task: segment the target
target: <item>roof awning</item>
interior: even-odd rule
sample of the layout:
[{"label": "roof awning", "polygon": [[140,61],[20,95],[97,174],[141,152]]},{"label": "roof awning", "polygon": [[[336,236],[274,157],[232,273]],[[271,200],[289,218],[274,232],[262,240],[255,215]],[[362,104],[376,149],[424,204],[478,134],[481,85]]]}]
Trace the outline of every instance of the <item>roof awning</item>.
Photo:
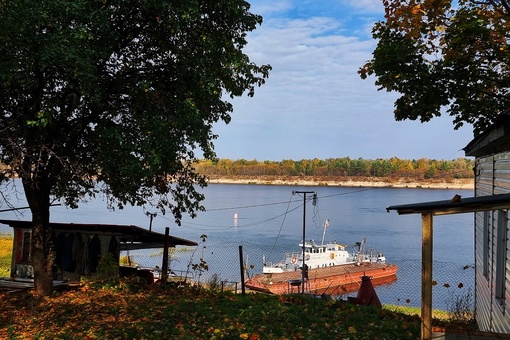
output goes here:
[{"label": "roof awning", "polygon": [[463,198],[457,195],[453,198],[449,200],[435,201],[410,204],[396,205],[386,208],[387,211],[396,210],[400,215],[409,214],[425,214],[430,213],[434,215],[441,215],[487,211],[510,208],[510,194],[500,194],[498,195],[493,195]]},{"label": "roof awning", "polygon": [[456,194],[452,199],[448,200],[426,202],[391,206],[386,208],[388,212],[395,209],[400,215],[409,214],[421,214],[422,224],[422,258],[421,317],[422,321],[421,326],[421,339],[431,339],[432,335],[432,288],[433,240],[433,216],[464,213],[470,213],[484,211],[490,211],[502,209],[510,209],[510,194],[493,195],[464,198]]},{"label": "roof awning", "polygon": [[[121,244],[121,250],[145,249],[154,248],[164,248],[165,235],[157,232],[150,231],[140,227],[132,225],[94,224],[70,223],[50,223],[49,226],[51,230],[59,232],[84,232],[94,234],[108,234],[117,236]],[[5,224],[13,228],[17,228],[32,229],[32,221],[8,220],[0,220],[0,223]],[[174,247],[177,245],[192,246],[198,246],[196,242],[173,236],[169,236],[169,246]]]}]

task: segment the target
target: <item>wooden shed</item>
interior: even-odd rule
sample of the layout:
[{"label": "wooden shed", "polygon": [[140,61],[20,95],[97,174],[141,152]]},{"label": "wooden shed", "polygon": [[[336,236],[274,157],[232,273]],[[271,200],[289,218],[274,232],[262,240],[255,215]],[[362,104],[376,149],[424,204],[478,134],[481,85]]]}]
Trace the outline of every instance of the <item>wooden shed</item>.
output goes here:
[{"label": "wooden shed", "polygon": [[[510,333],[510,244],[508,240],[510,236],[509,209],[497,209],[499,210],[482,211],[475,213],[475,262],[476,282],[475,291],[476,319],[481,330],[502,333]],[[495,124],[478,137],[472,140],[464,149],[466,156],[475,156],[475,196],[480,197],[485,196],[506,194],[510,193],[510,116],[508,112],[499,116]]]},{"label": "wooden shed", "polygon": [[[159,248],[163,248],[165,243],[165,235],[160,233],[150,231],[140,227],[131,225],[93,224],[69,223],[50,223],[49,228],[51,240],[51,251],[54,255],[55,261],[55,276],[64,273],[74,273],[78,275],[90,275],[96,272],[99,260],[104,255],[109,253],[118,264],[121,251],[125,250]],[[0,223],[12,227],[14,232],[12,261],[11,266],[11,278],[33,278],[33,272],[31,262],[32,221],[8,220],[0,220]],[[169,247],[175,247],[176,245],[197,246],[196,242],[169,235],[168,243]]]}]

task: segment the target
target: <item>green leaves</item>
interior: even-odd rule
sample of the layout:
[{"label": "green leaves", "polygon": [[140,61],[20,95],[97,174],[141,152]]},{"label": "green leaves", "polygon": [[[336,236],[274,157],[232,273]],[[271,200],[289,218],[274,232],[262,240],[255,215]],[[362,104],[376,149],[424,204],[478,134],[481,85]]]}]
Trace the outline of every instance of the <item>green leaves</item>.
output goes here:
[{"label": "green leaves", "polygon": [[[126,204],[150,204],[175,212],[177,222],[184,211],[195,215],[203,196],[194,191],[206,183],[203,177],[195,173],[192,165],[198,156],[215,159],[212,125],[219,121],[229,122],[233,106],[223,98],[253,94],[255,87],[263,84],[270,69],[269,65],[256,66],[243,51],[247,34],[262,23],[262,18],[249,12],[249,4],[241,0],[224,0],[212,2],[203,0],[181,2],[144,0],[102,1],[80,0],[52,0],[41,2],[10,2],[3,4],[0,14],[0,53],[0,127],[3,132],[0,147],[5,159],[12,159],[14,164],[27,164],[24,168],[18,167],[19,176],[48,181],[53,195],[74,207],[83,195],[103,191],[109,198],[112,207],[122,207]],[[45,167],[38,167],[40,153],[45,154]],[[104,186],[96,187],[93,179],[101,181]]]},{"label": "green leaves", "polygon": [[452,116],[455,130],[465,123],[473,124],[475,133],[480,133],[492,123],[499,113],[509,107],[510,101],[508,94],[510,82],[508,43],[509,39],[509,16],[507,2],[461,2],[454,11],[449,1],[427,1],[418,3],[413,1],[399,1],[385,2],[386,20],[376,23],[373,29],[373,37],[379,41],[372,58],[359,71],[362,80],[373,74],[380,89],[397,92],[401,94],[395,103],[395,118],[399,120],[408,119],[425,122],[445,112]]},{"label": "green leaves", "polygon": [[[206,185],[205,177],[196,173],[193,164],[201,154],[207,159],[215,159],[212,125],[221,120],[229,123],[232,105],[224,100],[225,96],[253,95],[254,87],[263,84],[271,66],[256,66],[243,51],[247,34],[261,24],[263,18],[249,12],[249,4],[243,0],[195,1],[147,0],[49,0],[45,1],[7,1],[0,4],[0,107],[0,156],[6,167],[22,179],[37,231],[48,221],[50,196],[74,208],[85,198],[101,193],[105,195],[110,208],[122,208],[126,205],[151,205],[163,212],[170,211],[178,225],[184,212],[194,216],[203,208],[200,203],[205,197],[197,191]],[[43,276],[46,282],[44,294],[51,294],[50,274],[35,271],[35,280]],[[43,239],[33,260],[43,264]]]},{"label": "green leaves", "polygon": [[27,120],[27,125],[30,127],[43,127],[43,128],[50,123],[50,119],[52,118],[42,112],[37,112],[37,115],[34,120]]}]

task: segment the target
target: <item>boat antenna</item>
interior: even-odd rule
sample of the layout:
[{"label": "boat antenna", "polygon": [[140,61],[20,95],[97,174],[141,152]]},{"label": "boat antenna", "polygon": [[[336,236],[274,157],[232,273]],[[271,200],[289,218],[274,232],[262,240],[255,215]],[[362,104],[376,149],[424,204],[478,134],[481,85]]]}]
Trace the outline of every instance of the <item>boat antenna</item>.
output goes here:
[{"label": "boat antenna", "polygon": [[329,219],[326,218],[324,222],[323,231],[322,239],[321,244],[321,246],[324,245],[324,241],[325,237],[326,229],[329,228]]}]

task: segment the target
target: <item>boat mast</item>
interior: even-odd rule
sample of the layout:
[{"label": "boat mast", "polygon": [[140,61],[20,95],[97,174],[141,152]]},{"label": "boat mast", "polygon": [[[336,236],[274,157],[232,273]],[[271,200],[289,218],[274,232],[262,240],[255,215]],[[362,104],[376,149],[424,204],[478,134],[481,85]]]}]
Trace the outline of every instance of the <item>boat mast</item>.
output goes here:
[{"label": "boat mast", "polygon": [[357,259],[358,264],[362,262],[363,262],[365,253],[366,243],[366,237],[363,237],[361,242],[359,243],[359,247]]},{"label": "boat mast", "polygon": [[326,230],[329,226],[329,219],[326,218],[324,222],[323,231],[322,239],[321,244],[321,246],[324,245],[324,242]]}]

